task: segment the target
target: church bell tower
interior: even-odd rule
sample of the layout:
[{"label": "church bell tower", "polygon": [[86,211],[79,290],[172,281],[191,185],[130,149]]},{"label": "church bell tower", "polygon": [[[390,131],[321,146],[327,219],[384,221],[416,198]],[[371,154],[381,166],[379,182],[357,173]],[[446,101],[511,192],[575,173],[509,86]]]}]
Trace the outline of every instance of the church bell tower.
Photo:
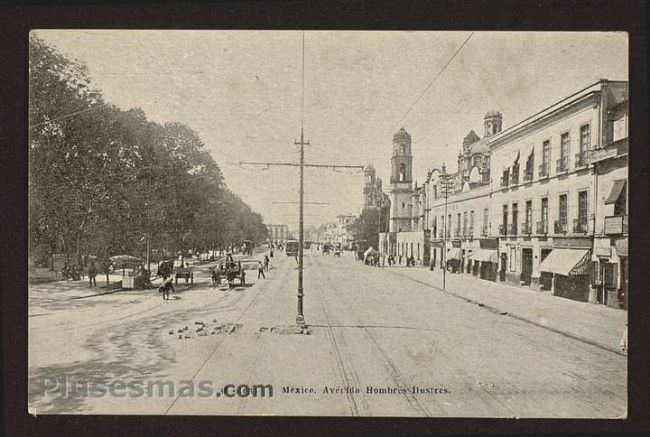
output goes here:
[{"label": "church bell tower", "polygon": [[391,176],[390,180],[391,192],[391,205],[390,228],[390,232],[403,232],[411,230],[411,211],[412,173],[411,136],[403,127],[393,136],[393,151],[391,161]]}]

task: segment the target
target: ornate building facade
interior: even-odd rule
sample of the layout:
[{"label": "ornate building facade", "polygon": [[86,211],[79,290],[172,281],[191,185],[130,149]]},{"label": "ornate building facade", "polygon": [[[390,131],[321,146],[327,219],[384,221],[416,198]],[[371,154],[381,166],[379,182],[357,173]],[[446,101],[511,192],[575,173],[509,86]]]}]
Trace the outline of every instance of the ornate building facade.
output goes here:
[{"label": "ornate building facade", "polygon": [[382,253],[414,258],[422,264],[477,276],[487,280],[507,282],[559,296],[623,308],[627,308],[628,174],[628,83],[603,79],[504,129],[502,113],[488,110],[483,120],[484,134],[482,138],[472,130],[463,138],[457,161],[457,171],[450,173],[441,166],[430,170],[422,187],[413,182],[412,171],[411,137],[403,128],[394,135],[390,187],[391,209],[390,232],[381,234]]}]

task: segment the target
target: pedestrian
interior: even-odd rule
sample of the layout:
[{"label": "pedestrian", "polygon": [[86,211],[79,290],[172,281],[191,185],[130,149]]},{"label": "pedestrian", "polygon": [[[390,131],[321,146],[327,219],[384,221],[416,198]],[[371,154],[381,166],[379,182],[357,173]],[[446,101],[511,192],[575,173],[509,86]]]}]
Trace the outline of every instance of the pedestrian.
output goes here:
[{"label": "pedestrian", "polygon": [[159,293],[160,291],[163,295],[163,300],[169,300],[169,293],[170,289],[173,292],[174,296],[177,296],[175,289],[173,285],[173,280],[170,276],[170,278],[166,279],[163,283],[159,288]]},{"label": "pedestrian", "polygon": [[401,265],[402,261],[402,257],[401,253],[398,257],[398,264]]},{"label": "pedestrian", "polygon": [[270,260],[268,256],[266,254],[264,257],[264,268],[267,273],[269,270],[269,264]]},{"label": "pedestrian", "polygon": [[73,264],[70,269],[70,274],[73,281],[75,281],[79,279],[77,271],[77,266],[74,264]]},{"label": "pedestrian", "polygon": [[89,279],[90,287],[96,286],[96,275],[97,273],[93,259],[92,261],[91,259],[89,264],[88,271],[88,275]]},{"label": "pedestrian", "polygon": [[263,265],[262,261],[258,261],[258,278],[259,280],[260,276],[265,279],[264,269],[264,265]]},{"label": "pedestrian", "polygon": [[270,250],[270,257],[273,258],[274,254],[273,249],[272,247]]}]

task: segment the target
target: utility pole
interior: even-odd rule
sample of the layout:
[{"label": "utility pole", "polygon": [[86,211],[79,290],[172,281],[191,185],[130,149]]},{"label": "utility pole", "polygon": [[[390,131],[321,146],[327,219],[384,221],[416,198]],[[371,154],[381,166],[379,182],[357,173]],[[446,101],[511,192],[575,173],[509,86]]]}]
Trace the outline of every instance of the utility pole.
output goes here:
[{"label": "utility pole", "polygon": [[446,288],[446,273],[447,269],[446,260],[446,254],[447,246],[446,248],[447,236],[447,227],[448,225],[447,220],[448,214],[447,216],[448,195],[449,187],[445,164],[443,163],[440,179],[442,184],[443,194],[445,201],[445,211],[443,221],[444,225],[443,242],[442,258],[443,264],[443,290],[447,289]]},{"label": "utility pole", "polygon": [[269,168],[272,166],[283,166],[300,167],[299,200],[299,238],[298,261],[298,279],[297,304],[296,325],[302,328],[306,326],[304,317],[303,304],[304,291],[303,288],[303,257],[304,235],[304,167],[329,168],[335,170],[338,168],[354,168],[363,169],[365,166],[347,165],[315,164],[305,164],[304,159],[304,145],[310,145],[309,141],[304,141],[304,83],[305,61],[305,34],[303,30],[302,39],[301,94],[301,133],[299,141],[294,140],[294,144],[300,146],[300,159],[299,164],[283,162],[279,163],[245,162],[240,162],[240,167],[242,164],[251,165],[261,165]]},{"label": "utility pole", "polygon": [[[310,143],[304,141],[304,131],[301,126],[301,135],[299,143],[295,141],[293,142],[300,145],[300,167],[299,208],[299,238],[298,261],[298,278],[297,301],[297,306],[296,325],[304,327],[305,323],[303,309],[303,298],[304,294],[303,289],[303,256],[304,234],[304,150],[304,146]],[[303,61],[304,59],[304,38],[303,40]],[[304,76],[304,62],[303,64],[303,78]]]}]

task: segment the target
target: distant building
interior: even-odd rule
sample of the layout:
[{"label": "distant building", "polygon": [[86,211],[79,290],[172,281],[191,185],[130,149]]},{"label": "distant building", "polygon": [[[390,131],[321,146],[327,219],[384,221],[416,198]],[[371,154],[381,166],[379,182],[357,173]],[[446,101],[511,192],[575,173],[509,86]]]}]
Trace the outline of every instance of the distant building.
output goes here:
[{"label": "distant building", "polygon": [[269,232],[269,240],[275,244],[283,242],[291,238],[289,233],[288,226],[283,224],[284,225],[267,225]]},{"label": "distant building", "polygon": [[337,215],[338,223],[336,229],[335,238],[335,242],[341,244],[343,248],[350,248],[354,240],[352,233],[347,230],[347,227],[353,223],[357,217],[357,216],[350,214]]}]

